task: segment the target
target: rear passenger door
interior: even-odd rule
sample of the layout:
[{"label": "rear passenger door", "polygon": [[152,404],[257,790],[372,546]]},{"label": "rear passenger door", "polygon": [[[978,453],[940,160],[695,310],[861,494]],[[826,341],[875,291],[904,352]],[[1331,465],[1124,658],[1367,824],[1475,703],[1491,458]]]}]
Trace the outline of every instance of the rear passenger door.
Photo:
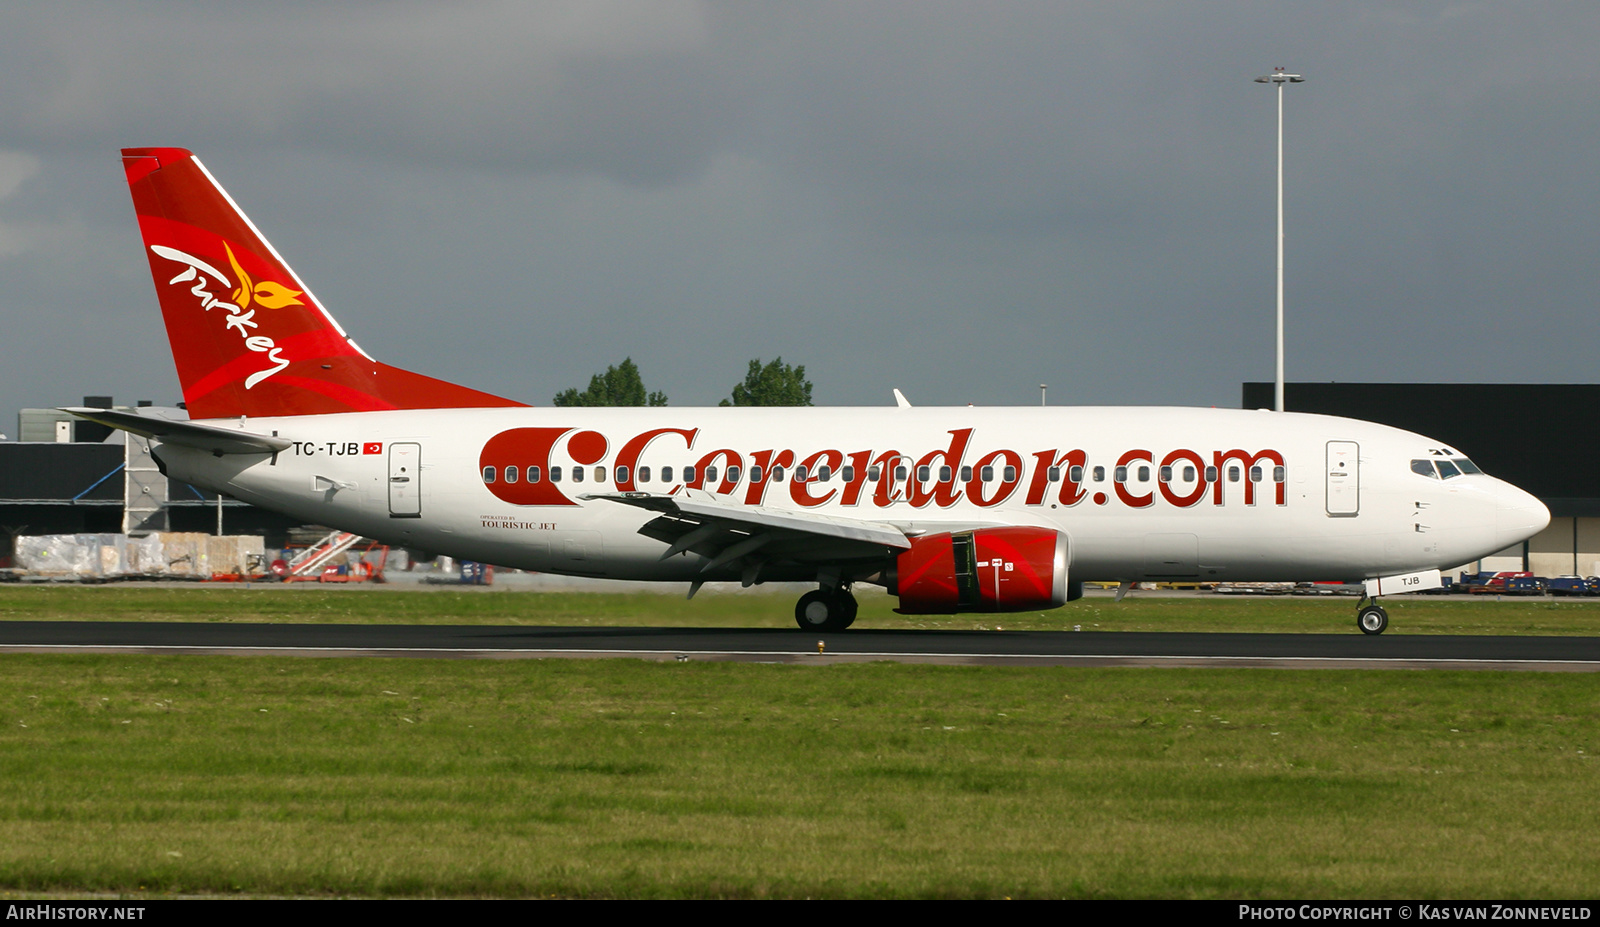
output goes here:
[{"label": "rear passenger door", "polygon": [[389,445],[388,465],[389,469],[389,503],[391,518],[421,517],[420,482],[420,444],[409,442],[396,442]]}]

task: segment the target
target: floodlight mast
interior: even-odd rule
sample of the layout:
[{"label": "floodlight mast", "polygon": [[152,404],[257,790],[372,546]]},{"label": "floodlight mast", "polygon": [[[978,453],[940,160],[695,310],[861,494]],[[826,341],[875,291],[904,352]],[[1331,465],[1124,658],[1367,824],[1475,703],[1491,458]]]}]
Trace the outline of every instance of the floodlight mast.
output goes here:
[{"label": "floodlight mast", "polygon": [[1275,410],[1281,412],[1285,410],[1284,363],[1284,222],[1283,199],[1283,86],[1287,83],[1298,83],[1306,80],[1302,75],[1285,73],[1285,68],[1277,67],[1272,74],[1255,78],[1256,83],[1276,84],[1278,113],[1277,132],[1277,280]]}]

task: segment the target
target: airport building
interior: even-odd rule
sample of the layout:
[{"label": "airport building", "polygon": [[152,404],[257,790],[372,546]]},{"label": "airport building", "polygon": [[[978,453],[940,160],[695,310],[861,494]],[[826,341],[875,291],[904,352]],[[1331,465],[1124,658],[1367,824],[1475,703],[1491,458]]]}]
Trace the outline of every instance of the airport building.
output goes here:
[{"label": "airport building", "polygon": [[[11,566],[15,537],[66,534],[144,534],[161,531],[264,535],[269,546],[281,546],[288,531],[299,524],[293,520],[162,476],[151,457],[147,440],[52,409],[26,409],[19,412],[17,441],[0,441],[0,566]],[[83,405],[116,409],[112,397],[86,396]]]}]

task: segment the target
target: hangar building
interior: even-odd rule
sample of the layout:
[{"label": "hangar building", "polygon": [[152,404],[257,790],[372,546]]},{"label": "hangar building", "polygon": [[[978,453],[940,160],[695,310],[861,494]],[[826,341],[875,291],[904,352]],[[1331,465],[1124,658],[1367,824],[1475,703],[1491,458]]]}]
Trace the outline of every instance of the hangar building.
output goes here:
[{"label": "hangar building", "polygon": [[[144,534],[155,531],[168,531],[264,535],[275,547],[299,522],[162,476],[150,456],[147,440],[52,409],[25,409],[19,413],[18,441],[0,441],[0,566],[11,566],[15,536],[64,534]],[[112,397],[84,397],[84,406],[114,408]]]}]

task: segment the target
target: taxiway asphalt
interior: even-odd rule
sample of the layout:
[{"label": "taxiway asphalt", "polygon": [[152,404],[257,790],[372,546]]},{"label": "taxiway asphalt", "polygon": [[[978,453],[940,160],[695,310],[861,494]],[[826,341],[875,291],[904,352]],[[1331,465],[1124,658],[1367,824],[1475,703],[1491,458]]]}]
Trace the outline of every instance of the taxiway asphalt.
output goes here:
[{"label": "taxiway asphalt", "polygon": [[883,630],[862,628],[826,633],[779,629],[442,625],[372,625],[128,622],[0,621],[0,651],[432,658],[631,658],[651,660],[713,660],[823,664],[876,661],[957,664],[1013,665],[1527,670],[1600,672],[1600,638],[1585,637],[1305,634]]}]

